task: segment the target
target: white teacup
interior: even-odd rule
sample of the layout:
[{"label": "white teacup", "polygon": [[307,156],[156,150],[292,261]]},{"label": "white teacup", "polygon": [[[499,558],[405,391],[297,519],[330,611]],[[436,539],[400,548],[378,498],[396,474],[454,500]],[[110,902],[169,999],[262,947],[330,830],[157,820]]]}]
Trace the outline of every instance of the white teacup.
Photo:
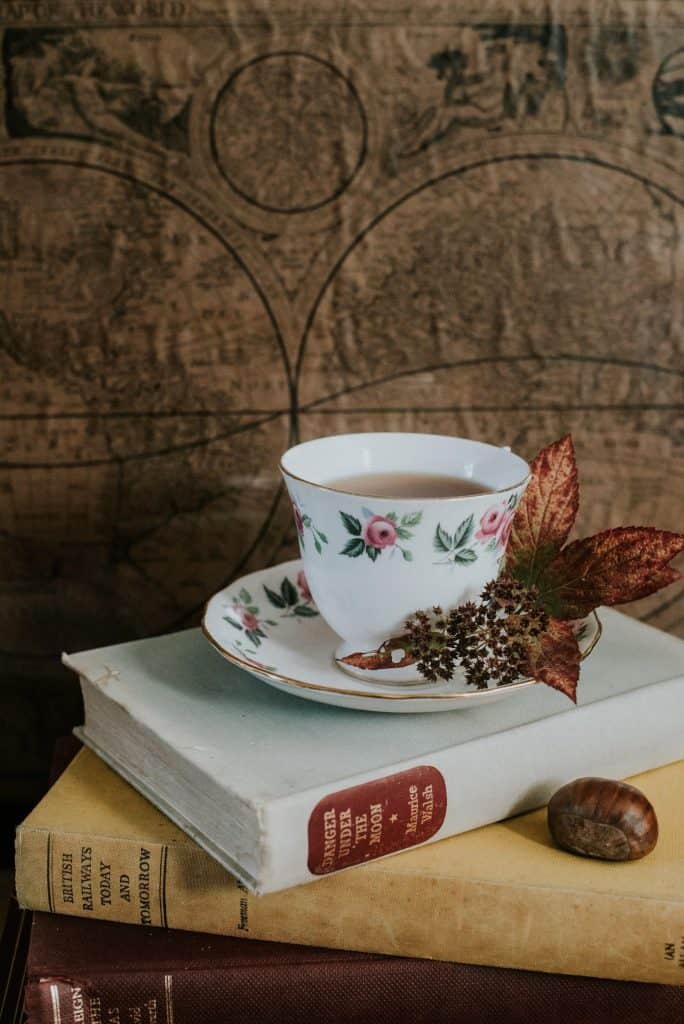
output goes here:
[{"label": "white teacup", "polygon": [[[449,436],[406,433],[365,433],[326,437],[300,444],[286,451],[280,465],[293,506],[303,564],[310,591],[322,616],[343,641],[334,653],[338,659],[354,652],[374,651],[388,639],[401,634],[407,617],[416,610],[439,604],[446,609],[478,596],[486,583],[497,577],[501,568],[515,508],[529,480],[529,464],[506,448]],[[417,473],[466,478],[483,485],[483,492],[456,497],[378,498],[334,488],[337,479],[375,473]],[[402,681],[418,678],[415,670],[400,669]],[[366,678],[368,672],[352,671]]]}]

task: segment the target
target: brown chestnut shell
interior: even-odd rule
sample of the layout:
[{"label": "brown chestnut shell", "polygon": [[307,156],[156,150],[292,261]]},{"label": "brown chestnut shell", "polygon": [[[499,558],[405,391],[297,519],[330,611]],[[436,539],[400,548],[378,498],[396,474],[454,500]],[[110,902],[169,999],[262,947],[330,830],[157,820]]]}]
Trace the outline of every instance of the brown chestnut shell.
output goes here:
[{"label": "brown chestnut shell", "polygon": [[658,839],[658,821],[652,804],[642,792],[630,784],[609,779],[585,777],[566,784],[553,795],[548,806],[548,826],[552,837],[559,846],[569,852],[610,861],[625,861],[639,859],[652,851]]}]

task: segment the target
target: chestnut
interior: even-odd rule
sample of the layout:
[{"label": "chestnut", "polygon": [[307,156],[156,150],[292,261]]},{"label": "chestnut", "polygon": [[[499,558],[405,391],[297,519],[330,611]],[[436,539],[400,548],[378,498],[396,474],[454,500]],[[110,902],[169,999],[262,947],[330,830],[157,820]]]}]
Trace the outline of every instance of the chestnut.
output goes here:
[{"label": "chestnut", "polygon": [[552,837],[558,846],[570,852],[610,861],[623,861],[639,859],[653,850],[658,838],[658,821],[653,806],[642,792],[630,784],[608,779],[585,777],[566,784],[553,795],[548,805],[548,826]]}]

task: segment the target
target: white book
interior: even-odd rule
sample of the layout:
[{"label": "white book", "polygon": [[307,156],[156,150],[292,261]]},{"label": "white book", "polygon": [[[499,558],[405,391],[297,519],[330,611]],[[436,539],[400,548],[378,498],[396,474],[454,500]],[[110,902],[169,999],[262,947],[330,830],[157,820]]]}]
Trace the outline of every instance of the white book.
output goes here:
[{"label": "white book", "polygon": [[85,725],[76,732],[93,750],[253,891],[268,894],[404,848],[454,835],[543,805],[557,787],[580,775],[622,778],[684,758],[684,642],[611,610],[602,610],[603,636],[594,653],[582,664],[577,707],[561,694],[541,684],[487,705],[436,714],[385,715],[324,706],[278,692],[222,659],[196,630],[64,656],[64,662],[80,675],[85,703]]}]

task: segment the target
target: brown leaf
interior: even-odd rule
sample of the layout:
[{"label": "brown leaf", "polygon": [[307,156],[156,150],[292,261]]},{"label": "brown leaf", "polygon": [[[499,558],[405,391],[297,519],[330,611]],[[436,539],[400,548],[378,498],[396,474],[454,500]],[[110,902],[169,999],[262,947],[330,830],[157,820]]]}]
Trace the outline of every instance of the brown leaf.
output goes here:
[{"label": "brown leaf", "polygon": [[576,704],[576,694],[579,675],[580,652],[577,640],[571,623],[550,618],[546,631],[536,639],[530,650],[529,671],[532,677],[565,694]]},{"label": "brown leaf", "polygon": [[506,556],[506,571],[528,585],[535,584],[540,572],[556,555],[566,540],[575,520],[579,502],[578,476],[572,437],[568,435],[546,447],[538,454],[531,466],[532,477],[516,511]]},{"label": "brown leaf", "polygon": [[392,656],[394,650],[403,649],[400,638],[396,638],[374,651],[368,652],[355,652],[337,660],[348,665],[365,670],[375,670],[401,668],[414,664],[415,658],[405,651],[400,661],[393,661]]},{"label": "brown leaf", "polygon": [[644,597],[681,578],[681,574],[667,563],[684,549],[684,535],[645,527],[619,527],[571,543],[548,565],[538,583],[541,603],[551,614],[563,619],[582,618],[599,605],[621,604]]}]

